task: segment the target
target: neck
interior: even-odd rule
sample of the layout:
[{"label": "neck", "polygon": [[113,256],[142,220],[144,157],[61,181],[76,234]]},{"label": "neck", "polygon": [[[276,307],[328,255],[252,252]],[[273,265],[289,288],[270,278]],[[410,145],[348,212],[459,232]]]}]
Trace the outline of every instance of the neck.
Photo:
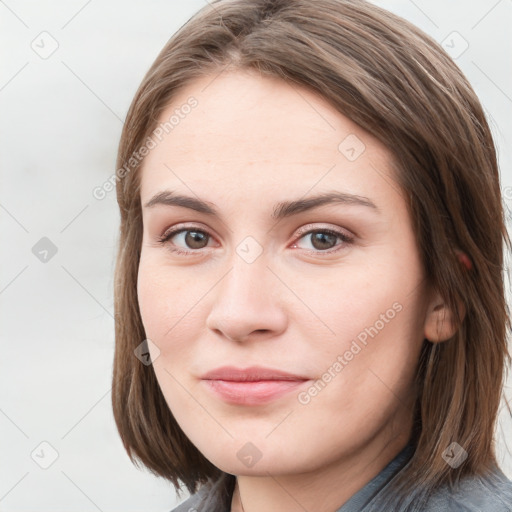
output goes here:
[{"label": "neck", "polygon": [[372,441],[349,455],[318,471],[289,475],[252,476],[238,475],[232,499],[231,512],[260,512],[264,510],[278,510],[284,512],[304,512],[304,510],[314,510],[318,512],[335,512],[355,494],[384,469],[387,464],[404,448],[408,441],[410,431],[383,443],[381,435],[375,436]]}]

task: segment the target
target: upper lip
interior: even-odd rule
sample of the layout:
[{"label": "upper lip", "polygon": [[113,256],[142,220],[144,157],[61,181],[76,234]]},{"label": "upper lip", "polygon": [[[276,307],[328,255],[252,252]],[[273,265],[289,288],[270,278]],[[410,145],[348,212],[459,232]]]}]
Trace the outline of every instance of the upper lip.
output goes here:
[{"label": "upper lip", "polygon": [[274,380],[285,381],[309,380],[308,377],[298,375],[271,368],[256,366],[252,366],[244,369],[231,366],[224,366],[212,370],[208,372],[201,377],[204,380],[220,380],[241,382],[248,381]]}]

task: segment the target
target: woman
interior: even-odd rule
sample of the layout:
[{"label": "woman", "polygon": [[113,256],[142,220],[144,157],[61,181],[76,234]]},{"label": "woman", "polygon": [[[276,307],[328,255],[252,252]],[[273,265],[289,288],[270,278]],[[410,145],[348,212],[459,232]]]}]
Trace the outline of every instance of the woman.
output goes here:
[{"label": "woman", "polygon": [[481,105],[461,71],[432,39],[406,21],[364,1],[342,0],[250,1],[217,1],[198,12],[165,46],[144,79],[129,109],[118,152],[117,196],[121,214],[120,243],[115,277],[116,341],[113,381],[113,407],[117,426],[129,456],[179,488],[181,481],[193,495],[175,511],[369,511],[512,510],[512,484],[497,466],[493,438],[508,354],[506,336],[510,326],[502,275],[504,241],[510,249],[502,208],[495,148]]}]

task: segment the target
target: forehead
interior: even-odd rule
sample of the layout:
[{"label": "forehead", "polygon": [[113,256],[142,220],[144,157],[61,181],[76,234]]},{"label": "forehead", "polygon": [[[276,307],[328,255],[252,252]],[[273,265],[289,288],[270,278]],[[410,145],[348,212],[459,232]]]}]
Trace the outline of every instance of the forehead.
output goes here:
[{"label": "forehead", "polygon": [[294,195],[306,193],[309,188],[316,187],[317,191],[337,189],[353,193],[378,193],[383,181],[390,182],[390,153],[380,142],[360,127],[334,109],[324,98],[309,90],[273,77],[262,76],[253,71],[224,71],[222,73],[202,77],[181,90],[163,112],[159,120],[159,141],[144,159],[141,181],[141,195],[144,200],[164,186],[185,191],[187,186],[211,192],[220,188],[249,192],[256,190],[263,194],[271,190],[278,191],[284,187],[294,190]]}]

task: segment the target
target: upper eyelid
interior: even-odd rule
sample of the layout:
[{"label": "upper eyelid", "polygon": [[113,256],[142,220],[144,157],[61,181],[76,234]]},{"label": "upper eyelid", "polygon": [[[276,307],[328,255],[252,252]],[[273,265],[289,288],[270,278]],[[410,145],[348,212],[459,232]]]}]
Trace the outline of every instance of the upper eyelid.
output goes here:
[{"label": "upper eyelid", "polygon": [[329,230],[338,232],[340,231],[344,233],[345,232],[349,232],[351,237],[356,235],[346,228],[341,227],[339,226],[333,227],[329,225],[325,226],[320,226],[316,227],[311,223],[302,227],[297,230],[301,235],[308,233],[311,231],[320,231],[324,230],[329,231]]},{"label": "upper eyelid", "polygon": [[209,229],[199,226],[195,226],[185,225],[181,226],[178,224],[177,226],[173,226],[164,230],[163,234],[158,237],[163,238],[171,234],[177,235],[181,232],[186,231],[199,231],[204,232],[210,236],[213,237]]}]

